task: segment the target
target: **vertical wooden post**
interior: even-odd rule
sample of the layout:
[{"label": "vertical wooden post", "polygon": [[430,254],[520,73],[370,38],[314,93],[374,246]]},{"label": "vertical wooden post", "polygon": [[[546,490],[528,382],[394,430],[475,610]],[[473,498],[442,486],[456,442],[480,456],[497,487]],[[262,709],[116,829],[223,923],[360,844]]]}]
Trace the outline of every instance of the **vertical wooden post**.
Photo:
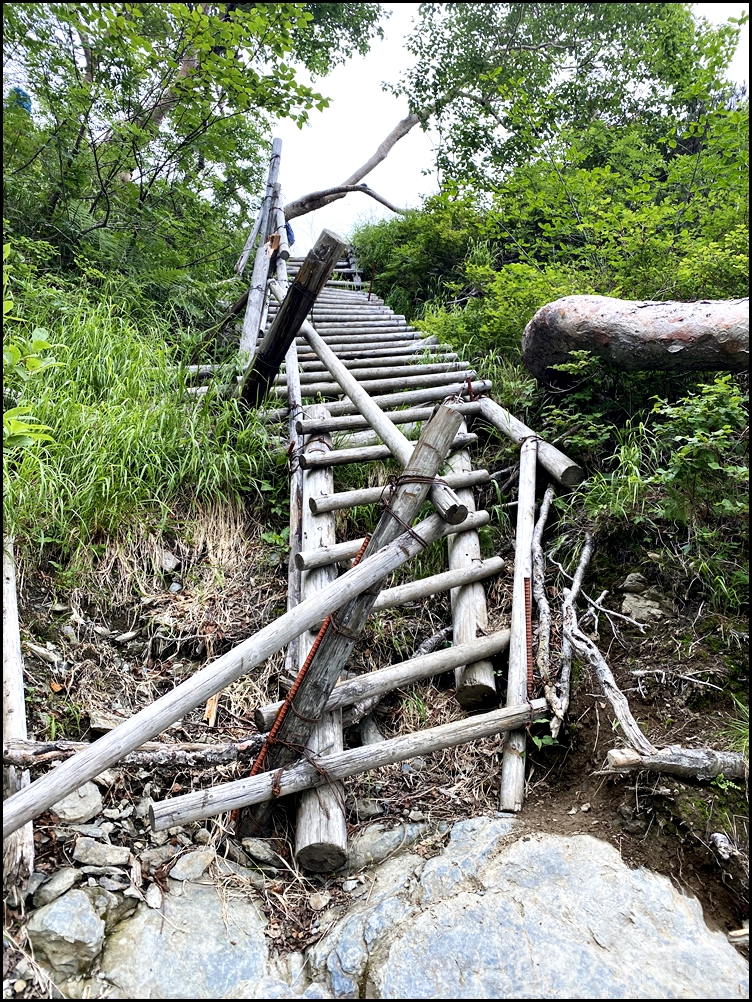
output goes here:
[{"label": "vertical wooden post", "polygon": [[274,188],[279,174],[282,140],[275,137],[272,146],[272,153],[265,197],[260,213],[259,232],[259,242],[255,257],[241,335],[239,350],[240,362],[245,367],[254,356],[259,335],[264,302],[266,298],[270,264],[266,243],[269,232]]},{"label": "vertical wooden post", "polygon": [[[347,835],[344,811],[344,789],[341,782],[324,785],[303,793],[298,806],[295,857],[301,867],[317,872],[329,872],[343,865],[347,857]],[[333,494],[333,471],[331,466],[303,471],[302,545],[306,550],[331,545],[335,542],[335,513],[313,515],[308,499]],[[341,709],[323,713],[308,741],[307,747],[313,754],[332,754],[343,750]],[[336,564],[302,572],[302,594],[303,600],[328,584],[337,577]],[[326,432],[307,437],[305,455],[314,455],[332,450],[332,438]],[[313,643],[312,633],[308,631],[299,638],[298,668],[302,667]],[[329,414],[324,406],[315,405],[305,409],[307,417],[325,419]]]},{"label": "vertical wooden post", "polygon": [[[27,740],[22,654],[20,639],[13,540],[6,537],[3,548],[3,736],[6,741]],[[3,880],[11,905],[16,906],[22,902],[27,883],[34,866],[33,824],[29,822],[3,840]],[[10,766],[3,769],[3,799],[28,786],[30,782],[29,772]]]},{"label": "vertical wooden post", "polygon": [[287,234],[286,221],[282,205],[282,199],[281,186],[276,183],[275,188],[274,211],[274,232],[279,236],[279,242],[277,250],[277,258],[287,262],[290,256],[290,249]]},{"label": "vertical wooden post", "polygon": [[249,406],[256,406],[262,401],[269,387],[279,372],[283,360],[320,292],[330,276],[345,244],[341,237],[325,228],[303,262],[257,352],[246,370],[241,391],[242,400]]},{"label": "vertical wooden post", "polygon": [[[535,521],[535,494],[537,451],[537,440],[533,437],[523,441],[521,445],[517,521],[508,680],[506,703],[508,707],[525,703],[528,698],[528,667],[529,661],[527,621],[526,582],[529,588],[532,577],[532,543]],[[514,731],[508,734],[504,746],[501,780],[500,809],[506,811],[520,811],[524,800],[525,774],[525,731]]]},{"label": "vertical wooden post", "polygon": [[[455,646],[467,643],[476,639],[479,629],[482,635],[488,631],[488,614],[484,587],[481,581],[451,589],[451,602],[453,629],[453,642]],[[468,708],[478,708],[498,702],[493,665],[488,659],[471,665],[461,666],[455,669],[455,681],[457,698],[460,704]],[[477,530],[473,529],[447,537],[448,563],[450,571],[481,564],[480,544]],[[469,451],[454,453],[446,465],[452,474],[471,472],[472,466]],[[457,496],[470,513],[476,510],[473,489],[458,489]],[[464,420],[460,428],[460,434],[468,431]]]}]

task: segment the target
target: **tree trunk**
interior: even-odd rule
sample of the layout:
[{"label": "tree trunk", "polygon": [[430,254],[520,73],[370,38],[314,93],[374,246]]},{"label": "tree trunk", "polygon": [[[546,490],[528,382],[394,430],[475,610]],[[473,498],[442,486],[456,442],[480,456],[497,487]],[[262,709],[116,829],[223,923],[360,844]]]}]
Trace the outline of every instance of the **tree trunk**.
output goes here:
[{"label": "tree trunk", "polygon": [[522,340],[523,361],[532,375],[541,380],[552,381],[558,376],[552,366],[567,362],[570,351],[588,350],[603,361],[623,371],[654,370],[680,372],[711,370],[743,371],[748,367],[749,300],[701,301],[693,303],[628,301],[602,296],[579,295],[564,297],[541,308],[526,326]]}]

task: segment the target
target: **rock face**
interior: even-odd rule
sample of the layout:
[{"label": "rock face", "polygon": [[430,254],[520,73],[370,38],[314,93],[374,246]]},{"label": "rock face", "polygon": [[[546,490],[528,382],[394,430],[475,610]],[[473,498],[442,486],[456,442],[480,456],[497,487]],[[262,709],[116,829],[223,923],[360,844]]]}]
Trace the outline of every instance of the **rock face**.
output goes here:
[{"label": "rock face", "polygon": [[263,932],[265,921],[255,906],[244,896],[236,896],[218,886],[170,880],[161,910],[154,910],[141,903],[133,916],[118,925],[108,938],[101,962],[101,975],[115,987],[110,999],[222,999],[229,989],[241,981],[259,981],[266,974],[267,950]]},{"label": "rock face", "polygon": [[338,998],[746,998],[747,966],[721,933],[711,933],[705,924],[699,903],[676,892],[667,879],[644,870],[628,870],[612,846],[588,836],[563,837],[540,835],[504,844],[512,826],[510,820],[480,818],[455,824],[445,853],[427,862],[407,853],[381,865],[366,903],[354,905],[327,936],[312,948],[309,960],[311,979],[326,983]]},{"label": "rock face", "polygon": [[[443,832],[426,824],[401,825],[391,831],[376,823],[352,843],[350,877],[340,882],[347,899],[324,911],[333,899],[329,890],[313,892],[308,899],[328,933],[306,952],[270,957],[264,932],[266,921],[254,903],[257,873],[219,859],[216,865],[224,876],[220,881],[204,872],[214,853],[195,849],[182,857],[165,896],[153,882],[146,889],[146,901],[92,884],[67,891],[32,914],[27,926],[35,952],[59,974],[70,978],[90,972],[93,982],[68,982],[66,997],[103,997],[118,999],[281,999],[285,998],[458,999],[593,999],[748,998],[748,966],[722,933],[708,930],[698,902],[677,892],[667,878],[625,866],[613,845],[588,836],[522,835],[517,818],[482,817],[455,823],[445,849],[429,860],[409,850],[426,834],[432,847]],[[49,880],[48,894],[57,893],[72,877]],[[243,890],[227,890],[228,880]]]},{"label": "rock face", "polygon": [[36,955],[43,957],[57,971],[68,976],[74,976],[85,970],[101,950],[105,934],[105,923],[92,904],[88,896],[81,890],[72,890],[36,911],[29,920],[27,930]]}]

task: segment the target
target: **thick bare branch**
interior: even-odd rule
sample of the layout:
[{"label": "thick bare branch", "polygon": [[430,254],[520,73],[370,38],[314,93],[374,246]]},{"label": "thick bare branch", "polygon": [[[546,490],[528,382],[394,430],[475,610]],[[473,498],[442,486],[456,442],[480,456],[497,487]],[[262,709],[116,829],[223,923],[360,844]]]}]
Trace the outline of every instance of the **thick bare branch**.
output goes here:
[{"label": "thick bare branch", "polygon": [[404,213],[405,210],[395,206],[385,198],[365,184],[358,185],[341,185],[328,189],[313,192],[287,205],[284,210],[285,218],[289,220],[303,215],[320,208],[343,197],[350,192],[363,192],[396,213]]}]

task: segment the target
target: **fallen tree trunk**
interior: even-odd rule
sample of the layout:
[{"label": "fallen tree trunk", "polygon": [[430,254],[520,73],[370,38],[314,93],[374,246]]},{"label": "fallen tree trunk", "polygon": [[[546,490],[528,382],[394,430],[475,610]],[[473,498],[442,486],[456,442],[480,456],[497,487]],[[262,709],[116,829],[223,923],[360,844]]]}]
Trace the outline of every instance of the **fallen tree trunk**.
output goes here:
[{"label": "fallen tree trunk", "polygon": [[532,375],[541,380],[552,381],[558,376],[552,366],[567,362],[571,351],[588,350],[604,362],[624,371],[653,370],[679,372],[714,370],[745,371],[749,361],[749,300],[699,301],[694,303],[634,301],[591,295],[577,295],[562,298],[541,308],[526,326],[522,340],[523,361]]},{"label": "fallen tree trunk", "polygon": [[[147,742],[124,756],[118,763],[118,768],[164,768],[177,769],[210,768],[235,762],[247,763],[255,759],[264,741],[263,735],[253,735],[247,739],[232,743],[223,744]],[[92,747],[91,743],[60,740],[45,742],[26,740],[13,740],[3,742],[3,765],[24,769],[40,768],[54,762],[63,761]]]}]

